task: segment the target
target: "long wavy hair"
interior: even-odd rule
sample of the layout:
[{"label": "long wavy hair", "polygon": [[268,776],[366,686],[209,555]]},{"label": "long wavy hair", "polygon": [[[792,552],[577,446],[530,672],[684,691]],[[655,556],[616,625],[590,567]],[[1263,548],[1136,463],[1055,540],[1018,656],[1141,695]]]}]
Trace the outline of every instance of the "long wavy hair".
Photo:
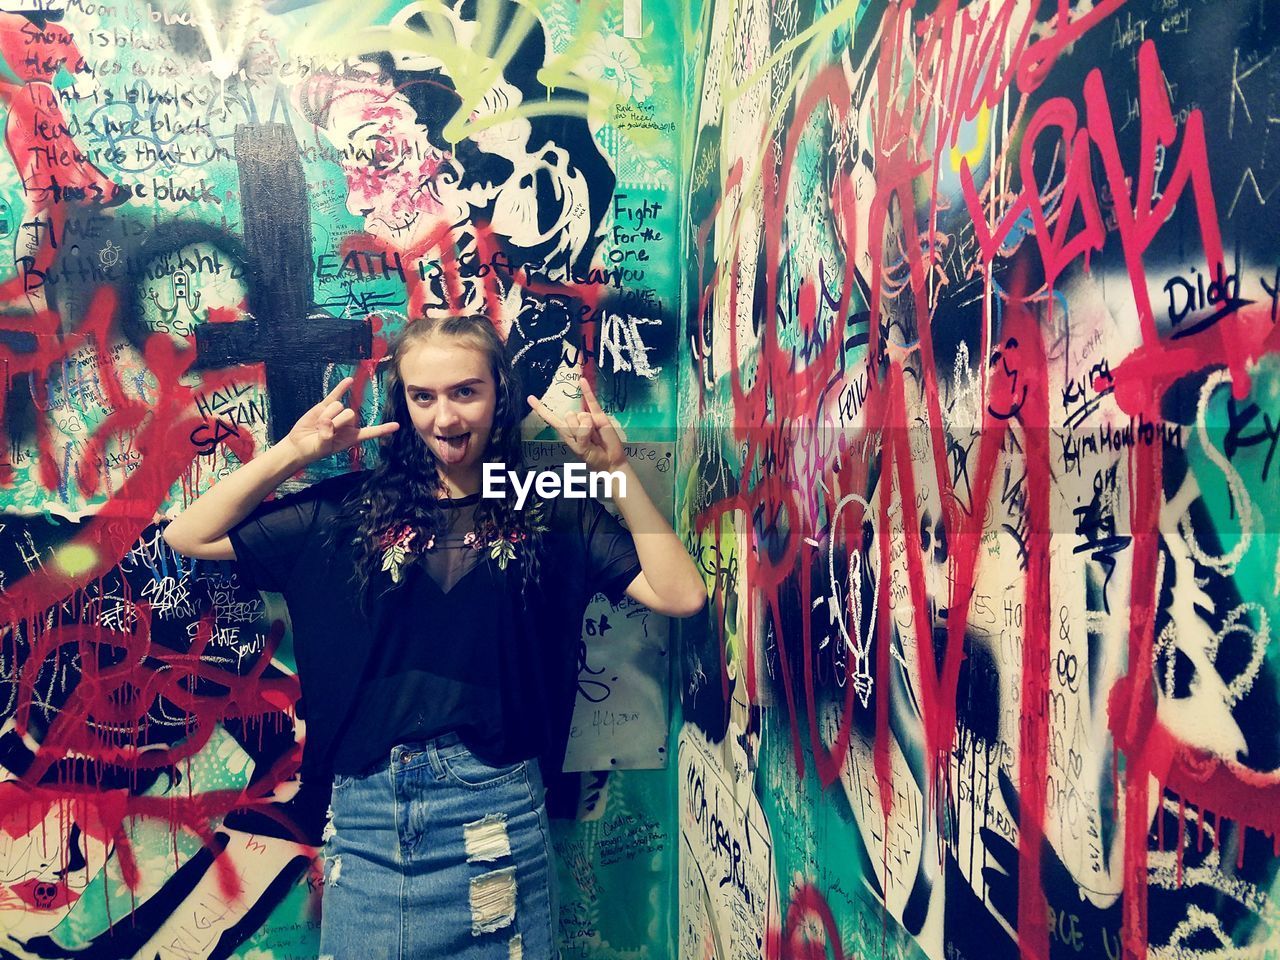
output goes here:
[{"label": "long wavy hair", "polygon": [[[407,351],[440,338],[475,349],[485,356],[496,388],[496,402],[491,430],[482,459],[501,464],[507,470],[524,472],[520,427],[525,409],[519,381],[503,341],[487,317],[475,315],[445,318],[421,318],[411,321],[391,343],[383,380],[385,420],[398,422],[401,428],[381,440],[381,457],[347,503],[347,517],[354,530],[353,542],[356,552],[355,576],[362,597],[380,569],[386,543],[410,529],[415,544],[427,543],[448,524],[438,501],[444,486],[439,474],[437,458],[412,424],[401,369]],[[530,501],[524,510],[516,510],[508,498],[482,498],[475,508],[476,531],[485,544],[500,538],[514,542],[522,559],[523,589],[527,594],[540,575],[540,502]],[[421,552],[413,553],[410,560],[416,562]]]}]

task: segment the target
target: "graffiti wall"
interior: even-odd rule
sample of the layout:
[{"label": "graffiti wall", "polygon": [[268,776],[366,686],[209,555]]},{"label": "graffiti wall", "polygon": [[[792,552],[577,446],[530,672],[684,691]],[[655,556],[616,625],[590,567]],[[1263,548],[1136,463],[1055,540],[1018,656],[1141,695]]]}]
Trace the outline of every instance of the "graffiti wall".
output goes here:
[{"label": "graffiti wall", "polygon": [[[306,726],[287,615],[278,598],[244,589],[233,564],[194,561],[171,552],[159,535],[166,518],[284,434],[297,416],[348,374],[364,418],[381,418],[375,371],[390,337],[415,315],[483,312],[502,328],[528,390],[558,409],[579,404],[579,378],[587,375],[657,478],[671,482],[679,264],[676,120],[681,82],[671,26],[654,10],[637,19],[603,2],[322,2],[14,0],[0,4],[0,94],[5,142],[0,157],[0,824],[0,954],[18,957],[314,957],[321,899],[316,855],[328,789],[296,778]],[[567,885],[563,930],[568,956],[663,956],[668,939],[671,805],[667,773],[621,769],[665,765],[665,684],[631,671],[665,669],[666,629],[641,609],[603,605],[584,622],[580,768],[588,771],[579,816],[558,830]],[[355,450],[294,483],[366,465],[372,450]],[[614,747],[625,724],[645,731],[631,755]],[[592,638],[629,639],[598,651]]]},{"label": "graffiti wall", "polygon": [[687,256],[679,487],[683,521],[711,597],[704,631],[686,631],[678,656],[679,956],[693,958],[1267,957],[1275,953],[1280,842],[1280,676],[1269,629],[1277,610],[1277,310],[1276,105],[1280,7],[1248,0],[712,1],[690,15],[704,67],[689,89]]}]

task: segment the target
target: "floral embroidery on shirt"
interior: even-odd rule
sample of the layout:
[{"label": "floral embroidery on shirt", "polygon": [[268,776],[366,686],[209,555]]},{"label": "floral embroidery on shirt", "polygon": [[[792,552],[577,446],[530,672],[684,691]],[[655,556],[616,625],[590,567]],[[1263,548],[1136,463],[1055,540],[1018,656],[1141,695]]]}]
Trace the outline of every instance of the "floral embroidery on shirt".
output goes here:
[{"label": "floral embroidery on shirt", "polygon": [[[486,524],[484,531],[469,531],[463,538],[463,543],[475,550],[488,548],[490,557],[497,562],[499,569],[504,570],[517,554],[516,545],[529,538],[527,532],[513,532],[504,536],[495,531],[491,524]],[[405,568],[411,562],[415,532],[406,525],[397,532],[390,530],[381,537],[380,545],[383,550],[382,570],[389,573],[394,584],[400,582]],[[528,530],[534,533],[545,533],[550,529],[545,519],[545,502],[539,501],[527,510]],[[436,539],[433,534],[425,543],[424,550],[434,549]]]},{"label": "floral embroidery on shirt", "polygon": [[[510,561],[517,556],[516,545],[526,540],[529,535],[525,532],[513,532],[504,536],[493,529],[492,525],[486,525],[485,530],[469,532],[463,539],[465,544],[476,550],[488,548],[490,558],[496,561],[500,570],[505,570]],[[528,525],[530,532],[543,533],[549,529],[544,517],[545,502],[539,501],[528,510]]]},{"label": "floral embroidery on shirt", "polygon": [[[389,573],[393,583],[399,583],[403,575],[403,570],[410,560],[415,532],[407,526],[400,529],[399,534],[389,530],[383,536],[380,544],[383,548],[382,570]],[[431,549],[434,544],[434,537],[427,541],[426,549]]]},{"label": "floral embroidery on shirt", "polygon": [[505,570],[506,566],[516,556],[514,540],[497,539],[490,546],[490,557],[496,560],[500,569]]}]

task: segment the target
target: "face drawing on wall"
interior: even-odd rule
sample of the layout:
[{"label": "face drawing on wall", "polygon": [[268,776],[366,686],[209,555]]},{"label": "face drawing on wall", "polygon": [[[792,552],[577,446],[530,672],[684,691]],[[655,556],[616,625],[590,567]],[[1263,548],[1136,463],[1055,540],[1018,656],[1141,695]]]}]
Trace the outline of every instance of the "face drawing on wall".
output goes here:
[{"label": "face drawing on wall", "polygon": [[444,169],[452,161],[449,154],[433,146],[406,96],[372,76],[366,81],[350,81],[347,90],[332,101],[326,135],[339,151],[347,184],[347,208],[350,213],[363,219],[366,232],[397,247],[411,247],[430,225],[461,211],[446,211],[441,201],[439,178],[457,179],[455,174]]},{"label": "face drawing on wall", "polygon": [[[461,157],[434,144],[405,93],[374,77],[366,81],[351,81],[351,88],[333,101],[326,135],[340,153],[348,190],[347,211],[362,218],[367,232],[398,248],[414,249],[444,226],[463,226],[480,212],[486,212],[488,227],[495,236],[525,250],[550,250],[554,260],[583,250],[587,231],[582,217],[589,205],[589,190],[581,173],[572,167],[566,150],[549,144],[536,153],[529,148],[530,123],[519,118],[481,132],[472,141],[477,152],[489,155],[471,164],[510,168],[509,176],[496,184],[489,177],[467,178]],[[483,116],[499,103],[519,104],[519,92],[503,81],[508,90],[492,91],[476,115]]]},{"label": "face drawing on wall", "polygon": [[[384,51],[347,64],[337,74],[316,74],[302,91],[302,109],[333,149],[346,179],[346,207],[370,236],[426,265],[424,280],[410,272],[412,314],[433,316],[481,313],[494,319],[512,345],[515,361],[531,391],[541,396],[558,368],[565,339],[575,340],[583,290],[571,279],[591,269],[615,181],[572,92],[555,91],[555,99],[567,103],[564,114],[533,114],[530,105],[544,106],[550,94],[536,76],[546,61],[546,42],[541,24],[521,5],[505,0],[488,7],[482,23],[472,1],[433,7],[427,17],[421,4],[410,3],[394,18],[392,29],[422,36],[419,49]],[[516,34],[520,36],[501,72],[480,51],[498,49]],[[468,134],[454,144],[445,136],[445,127],[458,116],[466,120]],[[489,85],[466,102],[458,87],[470,90],[482,70]],[[447,65],[429,51],[444,46],[458,55]],[[468,71],[456,81],[449,68]]]},{"label": "face drawing on wall", "polygon": [[[547,96],[535,73],[545,60],[545,42],[537,25],[525,34],[515,55],[467,114],[471,133],[455,146],[444,138],[443,127],[466,107],[444,63],[428,53],[387,51],[350,66],[342,76],[323,78],[311,85],[309,111],[326,138],[337,150],[348,184],[348,210],[364,219],[366,231],[403,249],[412,249],[445,223],[452,228],[482,222],[503,245],[516,251],[513,261],[548,265],[576,263],[597,246],[596,232],[614,180],[581,118],[525,118],[521,109]],[[391,27],[413,31],[430,41],[468,49],[483,27],[471,17],[470,3],[433,11],[429,26],[418,4],[410,4],[397,15]],[[484,23],[483,30],[523,29],[512,24],[519,6],[506,3],[498,23]]]}]

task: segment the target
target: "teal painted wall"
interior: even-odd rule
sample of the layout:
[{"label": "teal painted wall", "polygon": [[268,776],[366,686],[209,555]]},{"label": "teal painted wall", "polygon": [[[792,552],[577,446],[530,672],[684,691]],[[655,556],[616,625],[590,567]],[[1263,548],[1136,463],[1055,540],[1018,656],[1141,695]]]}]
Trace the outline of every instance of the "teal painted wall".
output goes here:
[{"label": "teal painted wall", "polygon": [[900,957],[1239,957],[1274,953],[1278,678],[1269,622],[1277,611],[1274,470],[1276,209],[1271,141],[1278,10],[1250,2],[716,2],[701,4],[687,41],[705,66],[688,91],[685,327],[681,348],[680,528],[702,563],[711,600],[705,630],[686,629],[679,656],[679,957]]}]

